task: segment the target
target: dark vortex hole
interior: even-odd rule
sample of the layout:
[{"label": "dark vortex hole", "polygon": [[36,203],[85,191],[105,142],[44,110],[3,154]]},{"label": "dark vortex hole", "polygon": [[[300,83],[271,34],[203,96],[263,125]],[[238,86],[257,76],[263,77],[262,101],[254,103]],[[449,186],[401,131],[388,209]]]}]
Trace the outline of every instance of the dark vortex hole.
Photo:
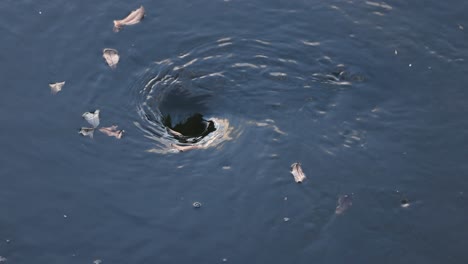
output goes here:
[{"label": "dark vortex hole", "polygon": [[173,126],[171,117],[170,115],[166,115],[163,122],[165,126],[176,132],[181,134],[183,136],[177,135],[174,132],[173,136],[180,141],[185,143],[190,138],[200,138],[200,139],[204,137],[210,133],[216,130],[213,121],[203,119],[203,114],[197,113],[190,116],[183,121],[178,123]]}]

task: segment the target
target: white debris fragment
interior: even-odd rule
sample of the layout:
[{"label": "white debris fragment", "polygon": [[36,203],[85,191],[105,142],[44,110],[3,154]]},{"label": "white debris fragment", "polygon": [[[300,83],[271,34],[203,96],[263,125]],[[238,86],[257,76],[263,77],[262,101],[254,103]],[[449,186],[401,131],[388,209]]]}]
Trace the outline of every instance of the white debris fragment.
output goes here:
[{"label": "white debris fragment", "polygon": [[290,219],[291,218],[285,217],[283,218],[284,222],[288,222]]},{"label": "white debris fragment", "polygon": [[101,264],[102,262],[102,260],[98,259],[97,259],[93,261],[93,264]]},{"label": "white debris fragment", "polygon": [[293,175],[296,182],[299,183],[303,182],[306,178],[305,174],[303,173],[302,168],[300,163],[293,163],[291,166],[291,174]]},{"label": "white debris fragment", "polygon": [[412,64],[407,65],[410,67],[412,67]]},{"label": "white debris fragment", "polygon": [[6,262],[7,260],[7,258],[0,256],[0,262]]},{"label": "white debris fragment", "polygon": [[458,24],[458,28],[461,30],[464,30],[464,27],[462,25]]},{"label": "white debris fragment", "polygon": [[110,48],[107,48],[103,49],[103,57],[110,68],[115,69],[117,66],[120,57],[117,50],[115,49]]},{"label": "white debris fragment", "polygon": [[93,113],[89,112],[85,112],[82,116],[85,120],[95,128],[98,126],[100,122],[99,117],[100,110],[95,110]]},{"label": "white debris fragment", "polygon": [[406,199],[402,199],[401,202],[401,206],[402,208],[406,208],[410,206],[410,204],[408,200]]},{"label": "white debris fragment", "polygon": [[90,128],[82,127],[79,132],[82,136],[90,136],[88,137],[93,138],[94,132],[94,128]]},{"label": "white debris fragment", "polygon": [[63,86],[64,86],[65,82],[64,80],[63,82],[51,83],[49,85],[52,94],[56,94],[61,91]]},{"label": "white debris fragment", "polygon": [[398,52],[395,48],[394,53],[396,56],[398,53]]}]

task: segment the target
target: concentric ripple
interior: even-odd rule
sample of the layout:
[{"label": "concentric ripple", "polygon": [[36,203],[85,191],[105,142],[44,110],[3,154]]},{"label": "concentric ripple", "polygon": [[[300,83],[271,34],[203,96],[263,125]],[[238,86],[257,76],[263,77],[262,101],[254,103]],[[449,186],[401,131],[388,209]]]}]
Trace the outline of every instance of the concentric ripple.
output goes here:
[{"label": "concentric ripple", "polygon": [[[137,107],[141,120],[135,123],[148,137],[156,142],[156,146],[149,151],[159,153],[169,153],[196,149],[219,148],[226,142],[238,138],[246,126],[252,125],[272,130],[280,136],[288,135],[287,131],[274,121],[283,118],[284,114],[300,111],[310,102],[303,99],[312,97],[310,86],[322,87],[314,92],[313,96],[322,99],[314,104],[315,115],[322,116],[325,109],[333,105],[333,91],[324,86],[334,85],[342,87],[352,86],[352,82],[363,80],[360,76],[353,74],[342,64],[337,64],[329,69],[323,69],[323,58],[318,56],[317,65],[307,65],[302,63],[304,54],[296,52],[304,49],[305,44],[299,41],[295,43],[276,43],[255,39],[240,39],[222,38],[199,46],[177,56],[157,61],[147,71],[144,77],[144,84],[139,87],[139,96]],[[333,64],[331,58],[326,58],[326,64]],[[290,105],[290,101],[303,103]],[[282,107],[279,112],[277,105]]]}]

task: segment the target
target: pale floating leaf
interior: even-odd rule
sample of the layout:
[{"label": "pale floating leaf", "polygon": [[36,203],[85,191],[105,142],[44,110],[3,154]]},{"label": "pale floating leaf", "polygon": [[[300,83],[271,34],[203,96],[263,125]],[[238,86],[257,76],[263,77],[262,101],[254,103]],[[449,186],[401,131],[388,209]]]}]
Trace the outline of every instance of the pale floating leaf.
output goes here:
[{"label": "pale floating leaf", "polygon": [[94,132],[94,128],[90,128],[82,127],[79,132],[82,136],[90,136],[88,137],[93,138]]},{"label": "pale floating leaf", "polygon": [[303,173],[302,168],[300,163],[293,163],[291,166],[291,172],[294,177],[295,181],[298,183],[299,183],[303,182],[306,178],[305,174]]},{"label": "pale floating leaf", "polygon": [[112,136],[118,138],[116,139],[121,139],[125,131],[123,130],[117,130],[118,126],[114,125],[110,127],[104,127],[99,129],[99,131],[109,136]]},{"label": "pale floating leaf", "polygon": [[99,117],[100,110],[95,110],[95,112],[93,113],[89,112],[85,112],[82,116],[85,120],[95,128],[98,126],[100,122]]},{"label": "pale floating leaf", "polygon": [[139,23],[144,16],[145,12],[145,10],[143,6],[139,6],[141,7],[131,12],[128,16],[123,19],[119,20],[114,20],[114,32],[118,32],[123,26],[133,25]]},{"label": "pale floating leaf", "polygon": [[61,82],[53,83],[49,84],[49,85],[52,94],[56,94],[61,91],[63,86],[64,86],[65,82],[65,81]]},{"label": "pale floating leaf", "polygon": [[106,61],[107,64],[113,69],[115,69],[116,68],[120,58],[117,50],[109,48],[105,48],[104,50],[103,48],[103,57]]},{"label": "pale floating leaf", "polygon": [[345,212],[348,208],[352,206],[352,197],[353,196],[345,194],[347,195],[343,195],[339,196],[337,203],[337,206],[335,210],[335,214],[339,215]]}]

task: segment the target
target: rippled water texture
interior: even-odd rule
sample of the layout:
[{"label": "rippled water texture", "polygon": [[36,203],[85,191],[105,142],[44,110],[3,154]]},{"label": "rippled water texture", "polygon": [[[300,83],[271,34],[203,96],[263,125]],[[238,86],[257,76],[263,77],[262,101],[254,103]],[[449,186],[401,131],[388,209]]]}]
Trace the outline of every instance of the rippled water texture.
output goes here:
[{"label": "rippled water texture", "polygon": [[[0,139],[0,262],[13,263],[447,263],[466,263],[467,216],[467,109],[468,5],[462,1],[251,1],[236,0],[166,1],[4,1],[0,2],[0,66],[1,74],[0,119],[4,127]],[[125,131],[121,140],[95,130],[93,138],[78,135],[79,128],[89,126],[81,114],[100,110],[99,128],[115,126]],[[113,20],[121,19],[143,4],[146,14],[142,21],[113,32]],[[110,67],[102,57],[105,48],[118,50],[118,64]],[[302,183],[295,183],[290,166],[298,161],[306,177]],[[61,90],[52,94],[49,84],[65,82]]]}]

